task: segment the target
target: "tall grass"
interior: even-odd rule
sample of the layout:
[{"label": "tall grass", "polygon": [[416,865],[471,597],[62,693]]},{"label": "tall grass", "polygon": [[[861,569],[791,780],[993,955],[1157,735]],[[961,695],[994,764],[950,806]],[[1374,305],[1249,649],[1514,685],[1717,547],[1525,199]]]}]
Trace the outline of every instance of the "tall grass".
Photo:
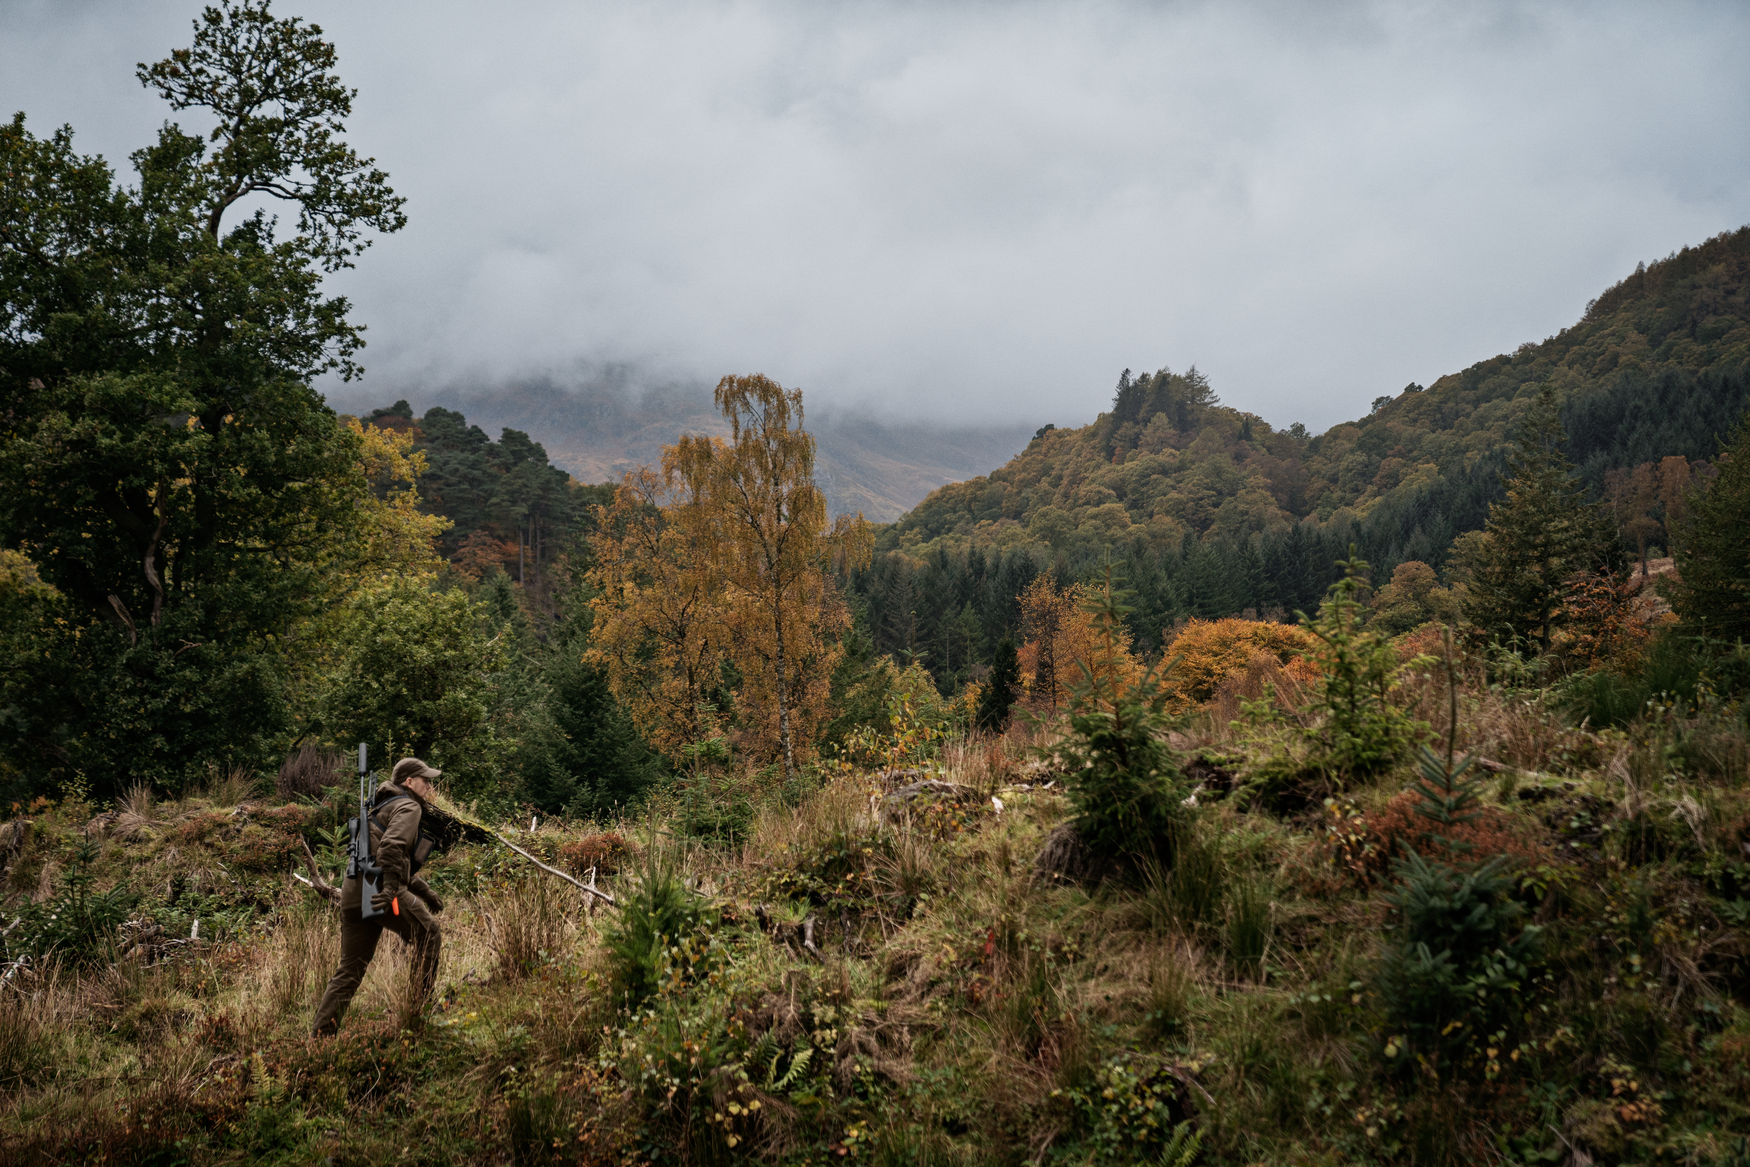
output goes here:
[{"label": "tall grass", "polygon": [[1252,877],[1235,880],[1229,897],[1225,933],[1227,949],[1236,970],[1243,978],[1262,979],[1273,936],[1271,888],[1261,879]]},{"label": "tall grass", "polygon": [[550,876],[529,872],[489,894],[481,907],[497,962],[496,973],[507,981],[518,981],[571,949],[584,908],[576,893]]}]

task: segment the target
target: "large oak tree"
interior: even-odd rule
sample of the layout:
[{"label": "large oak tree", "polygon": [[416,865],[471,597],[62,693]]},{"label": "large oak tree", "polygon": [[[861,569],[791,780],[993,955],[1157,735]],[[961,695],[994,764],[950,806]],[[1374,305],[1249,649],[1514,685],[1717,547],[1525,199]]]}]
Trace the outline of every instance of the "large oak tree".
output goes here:
[{"label": "large oak tree", "polygon": [[[190,46],[138,71],[141,82],[207,127],[194,134],[171,122],[131,158],[138,181],[122,186],[103,158],[77,154],[69,127],[38,138],[20,113],[0,130],[0,520],[0,540],[28,555],[61,598],[61,608],[38,632],[39,654],[7,674],[4,723],[7,749],[21,769],[43,777],[84,770],[97,790],[140,778],[173,783],[202,766],[258,762],[285,724],[284,641],[326,596],[325,577],[353,532],[364,487],[358,435],[342,428],[309,381],[327,370],[353,377],[362,337],[345,298],[323,294],[323,276],[350,265],[374,233],[399,230],[405,219],[384,174],[343,141],[353,93],[334,76],[335,52],[316,25],[272,16],[266,2],[245,1],[203,11]],[[288,231],[266,209],[276,200],[297,212]]]}]

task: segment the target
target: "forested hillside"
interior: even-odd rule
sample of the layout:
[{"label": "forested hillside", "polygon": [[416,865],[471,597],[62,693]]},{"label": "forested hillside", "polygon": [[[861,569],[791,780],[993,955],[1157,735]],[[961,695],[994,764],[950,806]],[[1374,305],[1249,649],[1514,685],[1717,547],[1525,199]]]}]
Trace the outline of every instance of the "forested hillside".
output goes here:
[{"label": "forested hillside", "polygon": [[[1521,418],[1543,384],[1555,386],[1572,458],[1595,497],[1604,495],[1608,473],[1679,457],[1690,463],[1711,459],[1750,395],[1750,228],[1743,227],[1640,269],[1601,295],[1577,324],[1558,335],[1376,402],[1370,415],[1315,436],[1221,405],[1210,380],[1196,370],[1121,376],[1111,410],[1080,430],[1043,429],[1023,453],[995,472],[941,489],[879,535],[877,561],[858,583],[878,650],[922,654],[939,678],[976,665],[1015,624],[1019,591],[1042,570],[1067,581],[1088,576],[1109,557],[1117,558],[1139,599],[1130,626],[1140,645],[1155,645],[1176,619],[1311,608],[1336,575],[1335,564],[1353,543],[1382,581],[1407,560],[1443,568],[1456,535],[1481,528],[1490,503],[1500,499],[1504,452]],[[1646,525],[1664,521],[1658,503],[1624,488],[1612,500],[1627,545],[1644,550]]]},{"label": "forested hillside", "polygon": [[592,508],[612,502],[613,485],[590,486],[577,482],[563,469],[551,463],[544,446],[522,431],[506,427],[496,442],[459,412],[435,406],[418,418],[404,399],[373,411],[364,419],[371,425],[410,437],[413,450],[426,458],[426,471],[420,482],[419,510],[448,520],[450,526],[438,537],[438,551],[464,574],[477,579],[497,568],[528,589],[542,588],[554,558],[577,550],[580,537],[593,528]]}]

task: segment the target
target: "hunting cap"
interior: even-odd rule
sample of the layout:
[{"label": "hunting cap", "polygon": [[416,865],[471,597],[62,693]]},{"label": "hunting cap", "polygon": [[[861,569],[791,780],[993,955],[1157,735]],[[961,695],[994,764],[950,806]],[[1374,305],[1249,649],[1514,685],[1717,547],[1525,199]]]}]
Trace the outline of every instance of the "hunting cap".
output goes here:
[{"label": "hunting cap", "polygon": [[421,778],[428,781],[437,779],[441,775],[441,771],[434,769],[418,758],[406,757],[397,762],[392,772],[392,781],[399,783],[412,778]]}]

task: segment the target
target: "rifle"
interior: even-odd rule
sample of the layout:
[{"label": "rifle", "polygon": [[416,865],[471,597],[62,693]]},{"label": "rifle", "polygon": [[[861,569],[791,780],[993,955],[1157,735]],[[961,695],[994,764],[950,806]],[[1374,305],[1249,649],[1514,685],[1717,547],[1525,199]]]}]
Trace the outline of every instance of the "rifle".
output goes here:
[{"label": "rifle", "polygon": [[350,841],[347,877],[357,876],[361,882],[361,918],[370,919],[384,914],[383,910],[372,905],[372,897],[382,891],[384,875],[382,868],[375,863],[371,848],[370,823],[370,812],[376,789],[375,775],[368,771],[366,742],[359,745],[360,806],[359,816],[349,822]]}]

